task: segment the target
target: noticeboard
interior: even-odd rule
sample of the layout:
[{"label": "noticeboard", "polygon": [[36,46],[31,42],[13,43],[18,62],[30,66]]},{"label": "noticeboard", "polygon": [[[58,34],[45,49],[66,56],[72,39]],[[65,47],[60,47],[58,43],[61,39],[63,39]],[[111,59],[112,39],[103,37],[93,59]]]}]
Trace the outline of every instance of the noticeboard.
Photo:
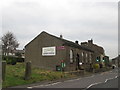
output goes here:
[{"label": "noticeboard", "polygon": [[43,47],[42,50],[42,56],[55,56],[56,54],[56,47],[54,46],[52,47]]}]

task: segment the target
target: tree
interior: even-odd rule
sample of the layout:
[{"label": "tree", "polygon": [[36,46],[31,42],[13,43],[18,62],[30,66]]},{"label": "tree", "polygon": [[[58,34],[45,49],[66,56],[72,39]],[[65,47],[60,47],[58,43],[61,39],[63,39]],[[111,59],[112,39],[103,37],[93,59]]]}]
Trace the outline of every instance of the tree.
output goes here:
[{"label": "tree", "polygon": [[1,39],[2,43],[2,47],[3,55],[7,56],[8,55],[10,54],[8,53],[12,53],[12,55],[15,49],[16,51],[16,49],[19,45],[19,44],[15,37],[13,33],[8,31],[6,34],[5,33]]}]

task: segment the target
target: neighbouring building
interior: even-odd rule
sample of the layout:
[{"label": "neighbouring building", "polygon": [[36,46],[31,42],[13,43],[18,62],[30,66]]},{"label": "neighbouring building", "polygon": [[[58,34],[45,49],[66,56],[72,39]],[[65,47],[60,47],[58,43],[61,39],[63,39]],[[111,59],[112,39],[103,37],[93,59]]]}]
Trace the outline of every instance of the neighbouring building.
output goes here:
[{"label": "neighbouring building", "polygon": [[[59,36],[61,37],[57,37],[48,33],[43,31],[42,33],[41,33],[25,46],[25,61],[31,61],[33,66],[43,68],[45,69],[56,70],[56,66],[61,65],[61,62],[63,62],[65,63],[65,67],[64,70],[69,71],[74,70],[81,69],[81,66],[85,67],[85,68],[90,65],[94,63],[96,63],[96,59],[102,58],[105,56],[103,48],[94,44],[93,45],[93,40],[89,40],[88,43],[81,43],[81,46],[78,41],[76,41],[74,42],[63,39],[62,35]],[[99,59],[101,60],[103,59]]]},{"label": "neighbouring building", "polygon": [[25,50],[23,49],[24,50],[20,50],[16,49],[18,50],[14,50],[14,56],[17,56],[21,58],[25,58]]},{"label": "neighbouring building", "polygon": [[112,64],[114,64],[118,67],[120,67],[120,55],[118,55],[118,56],[112,59]]},{"label": "neighbouring building", "polygon": [[94,51],[93,59],[94,61],[92,62],[101,63],[107,65],[109,64],[109,57],[105,55],[105,53],[103,47],[97,45],[93,43],[93,42],[92,38],[91,40],[88,40],[88,42],[81,42],[81,46],[85,47],[86,48],[90,49]]}]

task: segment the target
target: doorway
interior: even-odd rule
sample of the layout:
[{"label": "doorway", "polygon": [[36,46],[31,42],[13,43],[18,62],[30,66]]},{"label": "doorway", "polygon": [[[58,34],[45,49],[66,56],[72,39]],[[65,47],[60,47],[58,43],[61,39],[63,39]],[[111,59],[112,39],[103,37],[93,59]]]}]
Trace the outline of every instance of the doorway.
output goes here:
[{"label": "doorway", "polygon": [[76,61],[76,70],[80,70],[80,64],[79,66],[80,58],[80,57],[78,53],[77,52]]}]

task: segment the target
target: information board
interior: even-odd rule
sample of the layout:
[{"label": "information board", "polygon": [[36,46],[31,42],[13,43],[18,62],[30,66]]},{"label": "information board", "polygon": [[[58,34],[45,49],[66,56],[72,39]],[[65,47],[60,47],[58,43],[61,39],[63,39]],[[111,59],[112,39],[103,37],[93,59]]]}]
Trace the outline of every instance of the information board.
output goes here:
[{"label": "information board", "polygon": [[42,50],[42,56],[52,56],[56,55],[56,47],[54,46],[52,47],[43,47]]}]

